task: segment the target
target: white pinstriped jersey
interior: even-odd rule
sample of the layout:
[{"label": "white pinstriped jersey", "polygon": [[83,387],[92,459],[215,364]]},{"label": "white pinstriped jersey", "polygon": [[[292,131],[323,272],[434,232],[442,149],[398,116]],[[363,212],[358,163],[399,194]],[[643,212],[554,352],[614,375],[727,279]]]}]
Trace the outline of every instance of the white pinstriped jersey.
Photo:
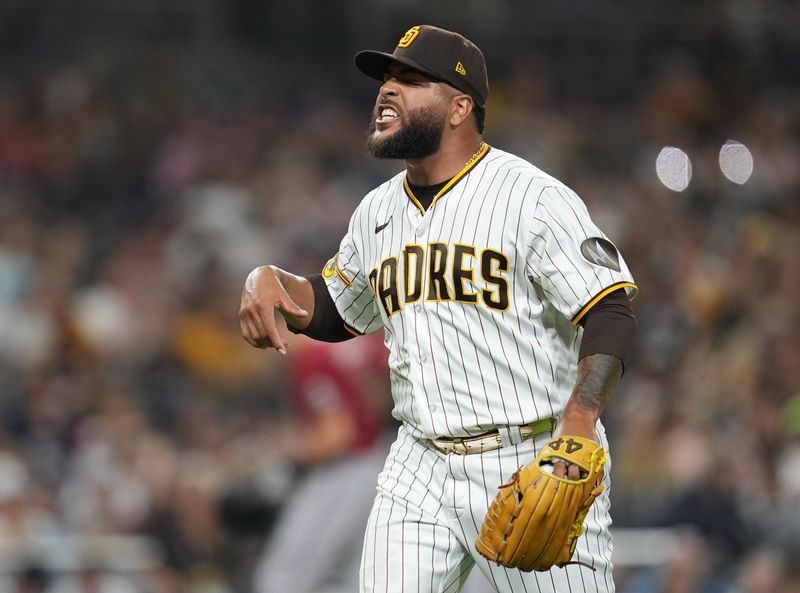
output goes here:
[{"label": "white pinstriped jersey", "polygon": [[355,211],[339,251],[322,272],[344,323],[357,334],[384,327],[391,371],[394,416],[422,437],[478,435],[497,426],[520,425],[561,414],[575,383],[577,358],[582,330],[577,323],[595,303],[610,292],[624,287],[632,297],[637,291],[628,268],[606,236],[596,227],[579,197],[565,185],[519,157],[486,145],[434,198],[427,211],[419,204],[402,172],[368,194]]}]

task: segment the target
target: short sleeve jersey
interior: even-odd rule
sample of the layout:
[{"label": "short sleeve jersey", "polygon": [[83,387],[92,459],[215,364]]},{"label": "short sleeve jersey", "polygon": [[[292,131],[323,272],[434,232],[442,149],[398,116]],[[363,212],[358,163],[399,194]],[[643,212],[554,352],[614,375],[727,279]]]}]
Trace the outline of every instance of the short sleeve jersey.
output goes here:
[{"label": "short sleeve jersey", "polygon": [[544,418],[559,417],[574,385],[581,330],[578,322],[604,295],[624,287],[633,299],[637,289],[626,264],[609,238],[593,223],[582,200],[564,184],[519,157],[486,145],[436,196],[426,210],[414,195],[402,172],[369,193],[356,209],[337,253],[322,270],[327,287],[346,326],[356,335],[384,328],[389,357],[395,416],[424,438],[478,434],[499,426],[523,425]]}]

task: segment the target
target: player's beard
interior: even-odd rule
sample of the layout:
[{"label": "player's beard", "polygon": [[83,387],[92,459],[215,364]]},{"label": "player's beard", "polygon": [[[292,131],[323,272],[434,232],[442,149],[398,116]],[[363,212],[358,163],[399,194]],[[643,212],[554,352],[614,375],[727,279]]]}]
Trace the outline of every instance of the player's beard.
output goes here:
[{"label": "player's beard", "polygon": [[421,159],[436,153],[440,147],[445,125],[445,114],[443,110],[432,107],[421,107],[408,112],[403,116],[400,128],[388,137],[380,138],[375,137],[376,125],[374,116],[368,128],[367,147],[371,155],[377,158],[388,159]]}]

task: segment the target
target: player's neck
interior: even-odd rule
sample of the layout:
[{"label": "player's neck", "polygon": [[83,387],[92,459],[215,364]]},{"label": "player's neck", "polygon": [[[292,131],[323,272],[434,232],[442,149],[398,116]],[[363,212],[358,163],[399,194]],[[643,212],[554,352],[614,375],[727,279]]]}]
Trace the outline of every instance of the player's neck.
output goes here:
[{"label": "player's neck", "polygon": [[450,179],[459,173],[476,155],[482,145],[482,140],[479,136],[461,141],[442,142],[442,146],[436,153],[422,159],[406,160],[406,167],[408,182],[418,186],[428,186],[438,184]]}]

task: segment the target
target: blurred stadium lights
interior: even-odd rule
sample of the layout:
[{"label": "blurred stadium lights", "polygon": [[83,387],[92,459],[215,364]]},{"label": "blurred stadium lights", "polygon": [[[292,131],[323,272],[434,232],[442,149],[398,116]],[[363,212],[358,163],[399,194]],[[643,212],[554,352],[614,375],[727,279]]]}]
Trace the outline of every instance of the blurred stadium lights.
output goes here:
[{"label": "blurred stadium lights", "polygon": [[719,153],[719,163],[722,173],[731,181],[740,185],[745,184],[752,175],[754,166],[752,154],[749,149],[743,144],[734,140],[728,140],[722,146]]},{"label": "blurred stadium lights", "polygon": [[692,165],[688,154],[679,148],[667,146],[662,149],[657,156],[655,165],[657,175],[662,184],[672,191],[681,192],[685,190],[688,186],[692,176]]}]

